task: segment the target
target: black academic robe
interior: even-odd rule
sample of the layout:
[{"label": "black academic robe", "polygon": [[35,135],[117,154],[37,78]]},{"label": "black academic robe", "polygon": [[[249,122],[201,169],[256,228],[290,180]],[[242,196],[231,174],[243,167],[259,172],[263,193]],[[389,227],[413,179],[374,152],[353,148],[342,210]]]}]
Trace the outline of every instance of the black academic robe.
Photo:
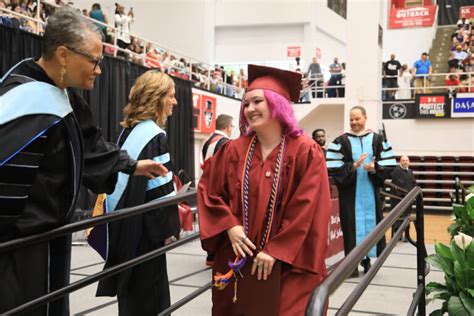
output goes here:
[{"label": "black academic robe", "polygon": [[[405,170],[399,166],[396,166],[393,171],[391,175],[392,183],[408,191],[412,190],[416,185],[416,180],[412,170],[410,169]],[[395,189],[390,192],[393,194],[402,198],[406,193],[400,191]],[[391,198],[390,206],[392,210],[400,201],[399,199]],[[397,230],[401,223],[401,221],[397,221],[392,227],[392,231],[393,233]],[[403,214],[408,215],[410,212],[410,208],[407,208],[406,212]]]},{"label": "black academic robe", "polygon": [[[170,297],[166,263],[166,255],[163,255],[99,282],[97,296],[113,296],[117,295],[119,303],[119,315],[155,315],[170,306]],[[134,258],[163,246],[166,239],[179,234],[180,228],[179,218],[177,205],[172,205],[124,220],[110,223],[108,227],[109,233],[109,253],[104,269]],[[175,191],[172,178],[169,182],[151,190],[146,187],[149,181],[146,177],[131,177],[123,194],[116,208],[120,209],[139,205],[171,194]],[[167,135],[162,133],[153,138],[140,153],[139,159],[152,159],[169,153]],[[126,129],[119,140],[121,147],[132,130]],[[163,164],[172,173],[173,168],[172,161]]]},{"label": "black academic robe", "polygon": [[[334,179],[339,191],[339,201],[341,225],[344,237],[344,247],[346,256],[358,243],[356,234],[360,233],[365,220],[356,216],[357,184],[357,172],[353,166],[356,159],[353,156],[353,144],[364,143],[365,137],[372,137],[371,148],[356,148],[362,153],[370,152],[371,156],[375,157],[375,173],[367,173],[367,180],[372,185],[365,185],[366,190],[359,189],[359,195],[367,194],[374,203],[373,207],[375,212],[375,222],[371,229],[366,230],[363,237],[367,236],[377,223],[381,221],[383,217],[382,212],[382,201],[380,197],[380,188],[384,185],[384,180],[388,178],[396,163],[391,147],[387,141],[385,143],[381,135],[372,132],[368,132],[360,136],[346,133],[336,138],[333,143],[329,145],[326,156],[329,175]],[[385,246],[385,237],[377,244],[376,255],[380,255]],[[357,140],[351,144],[350,138]],[[368,214],[372,211],[366,210]],[[371,160],[370,156],[367,162]],[[362,209],[367,206],[363,205]]]},{"label": "black academic robe", "polygon": [[[67,91],[73,112],[65,116],[59,123],[47,130],[45,134],[31,142],[6,165],[0,167],[0,196],[26,196],[20,202],[12,203],[4,199],[0,200],[0,242],[6,241],[42,232],[69,223],[72,218],[76,199],[81,181],[95,192],[111,192],[114,188],[117,171],[134,164],[125,153],[120,153],[119,148],[107,144],[94,124],[89,106],[74,91]],[[71,247],[71,237],[68,235],[37,245],[0,254],[0,313],[64,286],[69,283],[69,278]],[[46,123],[58,119],[50,115],[27,115],[0,126],[0,147],[5,155],[15,142],[28,143],[31,138],[44,128]],[[14,70],[0,85],[0,96],[26,82],[39,81],[54,85],[54,83],[40,67],[32,60],[27,60]],[[68,296],[31,310],[23,315],[69,315]]]}]

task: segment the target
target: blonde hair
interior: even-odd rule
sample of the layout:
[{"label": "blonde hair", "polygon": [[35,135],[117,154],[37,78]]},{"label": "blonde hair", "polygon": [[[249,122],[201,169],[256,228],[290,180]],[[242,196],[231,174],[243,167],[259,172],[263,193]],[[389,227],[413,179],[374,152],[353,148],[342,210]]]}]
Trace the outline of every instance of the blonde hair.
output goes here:
[{"label": "blonde hair", "polygon": [[166,96],[169,91],[174,88],[174,81],[166,74],[155,70],[151,70],[146,72],[136,79],[135,83],[131,89],[129,97],[129,102],[123,110],[124,118],[120,125],[125,128],[130,128],[134,126],[138,123],[148,119],[152,119],[161,127],[165,127],[167,119],[165,111]]}]

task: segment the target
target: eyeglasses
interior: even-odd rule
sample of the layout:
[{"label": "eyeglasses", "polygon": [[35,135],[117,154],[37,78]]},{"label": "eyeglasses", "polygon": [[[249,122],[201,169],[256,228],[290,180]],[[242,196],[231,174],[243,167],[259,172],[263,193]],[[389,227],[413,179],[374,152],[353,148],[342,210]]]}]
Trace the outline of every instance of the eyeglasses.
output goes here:
[{"label": "eyeglasses", "polygon": [[104,56],[98,57],[93,56],[89,54],[78,50],[67,46],[65,46],[66,48],[75,53],[81,55],[85,57],[94,65],[93,70],[95,71],[96,69],[104,59]]}]

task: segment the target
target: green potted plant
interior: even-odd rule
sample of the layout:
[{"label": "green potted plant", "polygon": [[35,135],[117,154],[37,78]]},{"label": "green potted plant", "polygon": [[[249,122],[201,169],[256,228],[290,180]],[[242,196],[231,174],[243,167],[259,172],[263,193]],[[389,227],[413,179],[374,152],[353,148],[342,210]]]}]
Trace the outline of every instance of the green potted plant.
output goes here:
[{"label": "green potted plant", "polygon": [[453,237],[461,232],[472,237],[474,236],[474,194],[470,192],[470,194],[466,196],[464,205],[457,204],[453,204],[453,208],[454,222],[448,227],[448,231],[451,235]]},{"label": "green potted plant", "polygon": [[426,287],[426,295],[434,294],[426,301],[428,303],[434,300],[440,300],[444,301],[441,308],[432,312],[430,315],[444,315],[444,314],[460,316],[474,316],[474,243],[471,236],[459,232],[452,240],[449,247],[440,243],[436,243],[435,248],[435,254],[431,255],[426,259],[431,265],[440,269],[445,273],[445,284],[434,282],[428,283]]}]

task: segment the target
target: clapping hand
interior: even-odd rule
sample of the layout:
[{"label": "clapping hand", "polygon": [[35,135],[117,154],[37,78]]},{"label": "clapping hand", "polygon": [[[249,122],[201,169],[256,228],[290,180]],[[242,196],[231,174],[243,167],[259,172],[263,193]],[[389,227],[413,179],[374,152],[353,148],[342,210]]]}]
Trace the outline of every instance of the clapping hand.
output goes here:
[{"label": "clapping hand", "polygon": [[364,169],[369,172],[373,172],[375,169],[375,156],[370,163],[366,164],[364,164]]},{"label": "clapping hand", "polygon": [[369,156],[367,155],[369,154],[365,153],[363,154],[359,157],[358,161],[353,163],[354,168],[356,169],[362,165],[367,157]]}]

